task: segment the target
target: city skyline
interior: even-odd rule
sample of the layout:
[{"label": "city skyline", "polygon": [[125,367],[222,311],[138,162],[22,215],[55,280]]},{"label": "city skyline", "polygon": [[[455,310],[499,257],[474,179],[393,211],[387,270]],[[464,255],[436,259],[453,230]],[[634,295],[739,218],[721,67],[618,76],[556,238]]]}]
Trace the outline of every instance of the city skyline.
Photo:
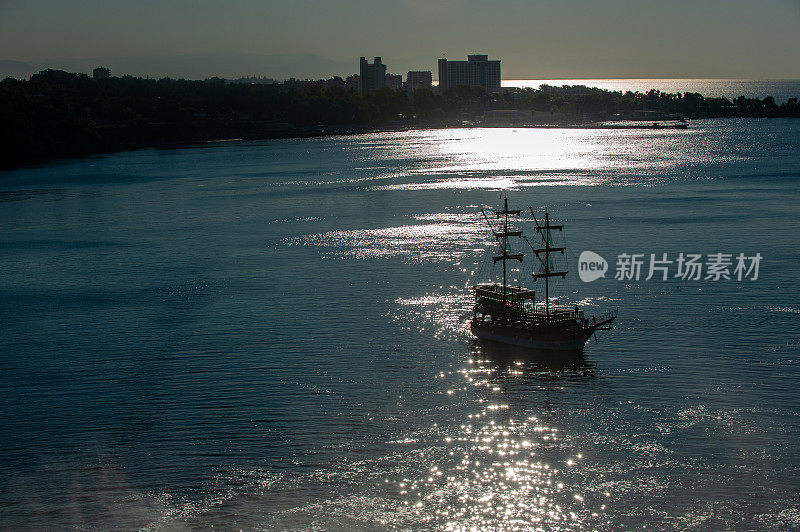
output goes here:
[{"label": "city skyline", "polygon": [[682,0],[662,5],[613,0],[599,4],[584,1],[527,3],[515,1],[500,5],[460,0],[426,3],[415,0],[366,4],[352,0],[331,5],[312,2],[257,2],[242,0],[226,3],[175,0],[131,5],[115,0],[68,5],[50,0],[34,2],[7,1],[0,3],[0,71],[18,75],[48,67],[87,71],[100,64],[109,66],[115,74],[200,78],[213,76],[230,77],[253,75],[318,78],[356,73],[360,55],[384,57],[392,74],[424,69],[436,72],[436,59],[484,52],[503,60],[503,79],[556,78],[701,78],[800,79],[800,3],[795,0],[771,0],[757,4],[740,0],[692,2]]}]

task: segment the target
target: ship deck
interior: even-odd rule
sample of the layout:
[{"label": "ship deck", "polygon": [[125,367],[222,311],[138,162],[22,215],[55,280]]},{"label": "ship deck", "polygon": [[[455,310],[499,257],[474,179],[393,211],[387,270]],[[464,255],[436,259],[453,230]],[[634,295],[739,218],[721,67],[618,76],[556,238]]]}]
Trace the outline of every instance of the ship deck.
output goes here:
[{"label": "ship deck", "polygon": [[548,311],[540,305],[535,305],[535,291],[516,286],[504,286],[497,284],[488,284],[474,286],[476,305],[475,309],[477,313],[491,316],[496,320],[525,322],[535,325],[547,325],[562,324],[566,322],[579,323],[585,320],[584,312],[577,307],[571,307],[551,305]]}]

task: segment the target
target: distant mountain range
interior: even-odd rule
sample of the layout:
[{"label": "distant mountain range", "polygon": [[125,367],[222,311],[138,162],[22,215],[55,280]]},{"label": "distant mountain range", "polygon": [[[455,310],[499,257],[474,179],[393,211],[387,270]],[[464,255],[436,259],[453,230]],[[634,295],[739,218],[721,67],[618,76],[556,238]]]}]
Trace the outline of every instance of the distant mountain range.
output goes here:
[{"label": "distant mountain range", "polygon": [[348,61],[331,59],[315,55],[215,53],[159,56],[115,57],[100,57],[81,59],[55,59],[38,62],[28,62],[0,59],[0,79],[10,76],[21,78],[26,78],[35,73],[48,68],[77,72],[91,73],[93,67],[102,66],[110,68],[114,76],[128,75],[157,78],[166,77],[193,79],[203,79],[214,76],[229,78],[256,76],[265,76],[281,80],[292,77],[303,78],[326,78],[336,75],[344,76],[358,72],[358,57]]},{"label": "distant mountain range", "polygon": [[18,78],[25,78],[36,72],[35,67],[32,63],[10,60],[4,60],[0,59],[0,78],[5,78],[10,76]]}]

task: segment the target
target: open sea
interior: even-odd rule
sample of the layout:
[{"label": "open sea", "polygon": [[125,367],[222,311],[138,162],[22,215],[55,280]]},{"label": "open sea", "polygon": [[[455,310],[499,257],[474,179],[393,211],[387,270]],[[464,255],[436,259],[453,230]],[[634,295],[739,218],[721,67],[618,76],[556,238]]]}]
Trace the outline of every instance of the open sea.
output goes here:
[{"label": "open sea", "polygon": [[[797,530],[800,521],[800,119],[692,121],[687,130],[482,129],[425,130],[323,138],[221,143],[175,149],[150,149],[72,160],[0,174],[0,530],[210,529],[303,530]],[[492,274],[488,235],[479,208],[499,205],[501,192],[516,206],[544,210],[565,224],[567,280],[558,286],[559,303],[581,303],[590,314],[620,308],[616,327],[590,340],[583,357],[560,360],[474,342],[468,331],[472,284]],[[730,255],[729,279],[675,277],[679,254],[700,254],[705,267],[715,253]],[[586,284],[578,278],[578,255],[590,249],[610,264],[605,277]],[[643,255],[640,279],[614,277],[621,254]],[[648,275],[650,255],[672,261],[667,277]],[[763,259],[739,280],[734,270],[737,255]]]}]

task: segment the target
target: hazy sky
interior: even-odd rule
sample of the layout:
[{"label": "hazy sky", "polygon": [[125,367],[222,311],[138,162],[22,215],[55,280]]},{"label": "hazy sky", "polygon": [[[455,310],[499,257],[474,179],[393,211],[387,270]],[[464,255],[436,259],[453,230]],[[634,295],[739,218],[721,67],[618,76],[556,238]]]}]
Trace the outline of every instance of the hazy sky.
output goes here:
[{"label": "hazy sky", "polygon": [[194,77],[256,75],[315,77],[356,73],[358,56],[381,56],[391,72],[403,73],[411,69],[434,70],[437,58],[443,54],[452,59],[464,59],[468,53],[485,53],[502,60],[502,78],[689,77],[762,78],[800,78],[800,0],[724,1],[698,0],[562,0],[558,1],[392,0],[291,1],[273,0],[80,0],[0,0],[0,59],[84,69],[101,62],[111,67],[115,74],[166,75]]}]

